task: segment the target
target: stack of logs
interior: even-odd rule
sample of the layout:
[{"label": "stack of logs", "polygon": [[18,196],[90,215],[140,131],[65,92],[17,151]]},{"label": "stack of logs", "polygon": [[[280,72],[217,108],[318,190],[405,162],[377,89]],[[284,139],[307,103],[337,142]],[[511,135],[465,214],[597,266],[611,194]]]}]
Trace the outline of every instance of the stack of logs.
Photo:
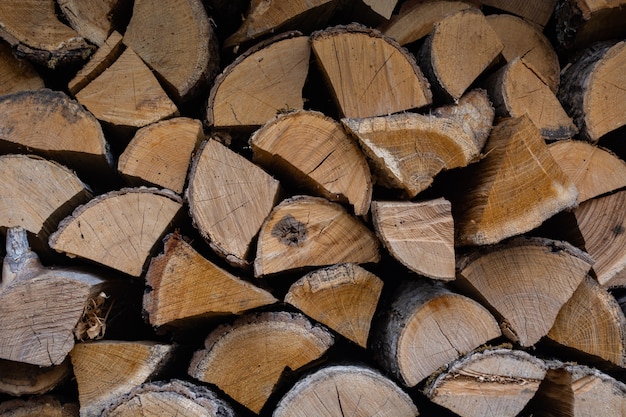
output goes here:
[{"label": "stack of logs", "polygon": [[464,416],[622,416],[626,411],[626,146],[626,0],[404,0],[250,0],[3,0],[0,4],[0,223],[5,243],[0,290],[0,416]]}]

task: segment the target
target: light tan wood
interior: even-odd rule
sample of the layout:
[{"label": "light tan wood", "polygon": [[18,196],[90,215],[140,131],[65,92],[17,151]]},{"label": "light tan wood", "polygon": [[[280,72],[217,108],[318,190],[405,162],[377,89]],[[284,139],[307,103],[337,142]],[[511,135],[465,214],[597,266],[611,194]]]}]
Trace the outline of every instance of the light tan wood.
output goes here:
[{"label": "light tan wood", "polygon": [[332,334],[322,326],[311,324],[306,317],[300,314],[283,312],[267,312],[242,317],[230,325],[223,325],[212,331],[205,340],[205,347],[195,353],[189,367],[189,374],[198,380],[215,385],[236,401],[256,413],[260,412],[286,368],[296,370],[317,359],[329,349],[334,342]]},{"label": "light tan wood", "polygon": [[67,357],[64,361],[59,364],[46,367],[19,362],[0,359],[0,392],[15,396],[39,394],[43,394],[56,388],[68,379],[72,373],[70,361]]},{"label": "light tan wood", "polygon": [[351,205],[356,215],[364,216],[368,213],[372,194],[372,183],[368,163],[356,142],[346,133],[341,124],[319,112],[311,111],[296,111],[278,116],[267,123],[250,137],[249,142],[253,152],[253,161],[274,174],[285,182],[290,182],[310,193],[338,202]]},{"label": "light tan wood", "polygon": [[539,131],[525,115],[524,117],[506,119],[495,126],[483,150],[486,157],[473,166],[474,171],[466,176],[467,182],[463,187],[462,197],[452,200],[456,232],[456,245],[477,244],[481,245],[495,243],[509,237],[524,233],[538,226],[544,221],[560,211],[575,206],[577,198],[577,190],[569,178],[564,174],[551,155]]},{"label": "light tan wood", "polygon": [[457,281],[470,292],[483,300],[498,316],[505,336],[525,347],[532,346],[550,331],[561,308],[572,296],[591,268],[592,260],[587,254],[567,243],[547,239],[519,237],[498,245],[476,251],[459,259]]},{"label": "light tan wood", "polygon": [[551,43],[543,33],[541,28],[519,17],[507,14],[496,14],[486,16],[488,23],[497,34],[504,46],[502,54],[506,61],[510,62],[516,58],[523,58],[525,64],[529,68],[556,94],[560,79],[560,66],[558,57]]},{"label": "light tan wood", "polygon": [[118,171],[130,182],[137,185],[153,185],[169,189],[179,194],[183,192],[193,153],[204,139],[202,124],[199,120],[183,117],[178,117],[149,125],[138,130],[118,160]]},{"label": "light tan wood", "polygon": [[171,117],[178,115],[178,109],[165,93],[150,69],[135,52],[128,47],[114,63],[76,94],[76,99],[100,120],[122,128],[138,128]]},{"label": "light tan wood", "polygon": [[433,30],[425,40],[417,55],[418,62],[431,84],[432,91],[443,98],[458,100],[468,88],[489,65],[493,62],[503,49],[502,43],[479,9],[469,8],[446,16],[436,23]]},{"label": "light tan wood", "polygon": [[125,47],[122,42],[123,38],[121,34],[114,30],[109,37],[104,40],[100,46],[90,58],[88,62],[80,69],[68,84],[68,91],[74,96],[83,88],[95,79],[118,59]]},{"label": "light tan wood", "polygon": [[308,72],[311,49],[309,42],[309,38],[298,32],[292,32],[269,39],[251,48],[238,57],[217,76],[210,92],[207,108],[207,123],[217,128],[234,127],[248,129],[259,127],[281,112],[293,109],[302,109],[304,105],[302,92]]},{"label": "light tan wood", "polygon": [[431,185],[435,176],[442,170],[466,166],[478,158],[480,151],[475,145],[473,136],[468,136],[460,123],[453,119],[415,113],[400,113],[394,115],[355,119],[342,119],[342,122],[349,132],[357,138],[360,145],[371,164],[378,183],[388,188],[397,189],[411,199]]},{"label": "light tan wood", "polygon": [[556,6],[557,0],[479,0],[484,5],[491,6],[516,15],[535,23],[543,27],[547,24]]},{"label": "light tan wood", "polygon": [[236,417],[235,412],[230,404],[223,400],[210,388],[194,384],[182,380],[174,379],[166,382],[147,382],[133,389],[127,394],[122,395],[104,410],[101,417],[132,417],[140,415],[144,417],[157,417],[169,415],[174,415],[182,417]]},{"label": "light tan wood", "polygon": [[541,79],[530,65],[526,63],[525,58],[515,58],[510,62],[488,78],[485,83],[493,102],[497,115],[504,117],[518,117],[527,116],[538,129],[546,140],[557,140],[568,139],[574,136],[578,131],[572,120],[564,110],[561,104],[548,85]]},{"label": "light tan wood", "polygon": [[[145,63],[161,77],[165,87],[178,103],[187,101],[203,92],[209,85],[217,73],[219,64],[218,43],[205,8],[201,0],[160,0],[157,8],[152,0],[135,0],[131,18],[124,35],[124,43],[134,50]],[[163,21],[165,9],[167,13],[167,21]]]},{"label": "light tan wood", "polygon": [[58,5],[72,28],[83,37],[95,45],[101,46],[114,29],[115,25],[115,19],[121,15],[129,12],[129,0],[58,0]]},{"label": "light tan wood", "polygon": [[386,19],[390,18],[398,2],[397,0],[362,0],[363,4],[364,4],[373,12],[382,17]]},{"label": "light tan wood", "polygon": [[588,276],[582,282],[568,301],[560,310],[553,326],[548,333],[549,338],[565,346],[573,348],[581,352],[598,357],[622,367],[626,365],[626,318],[615,298],[606,290],[601,287],[596,280]]},{"label": "light tan wood", "polygon": [[424,392],[431,401],[464,417],[480,417],[488,415],[507,416],[514,417],[520,413],[536,392],[547,371],[547,367],[543,361],[523,351],[500,348],[492,348],[485,350],[472,352],[452,364],[426,385]]},{"label": "light tan wood", "polygon": [[263,224],[259,233],[256,256],[254,263],[254,275],[258,277],[301,268],[322,266],[348,262],[357,263],[377,263],[380,258],[378,241],[373,233],[360,221],[351,215],[340,205],[318,197],[296,196],[283,201],[273,209]]},{"label": "light tan wood", "polygon": [[432,97],[426,80],[413,58],[394,41],[378,32],[359,25],[334,27],[312,34],[312,48],[317,62],[327,80],[342,117],[358,118],[385,115],[424,106],[431,103]]},{"label": "light tan wood", "polygon": [[145,264],[155,244],[166,231],[171,222],[182,207],[182,200],[171,191],[140,187],[124,189],[101,195],[80,206],[60,223],[58,229],[49,238],[50,247],[71,257],[77,256],[88,259],[138,278],[143,273]]},{"label": "light tan wood", "polygon": [[75,345],[70,354],[74,374],[78,389],[81,417],[99,415],[108,406],[111,401],[137,387],[154,375],[164,370],[172,356],[174,349],[172,345],[163,344],[145,341],[132,342],[109,340],[81,343]]},{"label": "light tan wood", "polygon": [[410,0],[403,2],[397,15],[393,15],[389,20],[377,28],[385,35],[395,39],[401,45],[405,45],[419,40],[425,37],[432,31],[435,24],[444,17],[449,14],[459,11],[475,7],[471,2],[457,1],[425,0]]},{"label": "light tan wood", "polygon": [[143,294],[143,309],[151,325],[157,327],[170,325],[177,326],[194,319],[214,317],[227,314],[241,314],[248,310],[277,302],[278,300],[268,292],[257,287],[250,283],[239,278],[216,265],[202,256],[178,234],[169,235],[165,243],[164,253],[152,259],[145,278],[149,290]]},{"label": "light tan wood", "polygon": [[260,168],[212,138],[202,144],[194,160],[189,176],[189,185],[185,193],[190,209],[190,213],[196,227],[211,246],[213,250],[234,266],[247,267],[250,261],[250,248],[253,240],[259,232],[263,222],[278,200],[281,192],[280,183]]},{"label": "light tan wood", "polygon": [[589,199],[626,187],[626,163],[608,150],[583,141],[558,141],[548,145],[550,153],[561,169],[571,180],[575,185],[578,192],[578,204]]},{"label": "light tan wood", "polygon": [[366,348],[372,319],[382,291],[383,283],[376,275],[355,264],[348,263],[335,265],[310,272],[291,285],[284,299],[286,303],[293,305],[308,316],[321,323],[362,347]]},{"label": "light tan wood", "polygon": [[623,87],[626,83],[626,74],[622,70],[626,64],[626,41],[615,43],[602,43],[586,50],[579,59],[563,71],[561,87],[559,91],[559,99],[580,130],[581,136],[586,139],[595,142],[608,133],[626,125],[626,91]]},{"label": "light tan wood", "polygon": [[0,3],[0,36],[6,41],[21,55],[37,63],[52,69],[82,62],[88,58],[95,48],[75,31],[57,18],[55,11],[55,2],[51,0],[8,0]]},{"label": "light tan wood", "polygon": [[44,417],[79,417],[79,409],[78,404],[67,402],[63,403],[54,396],[47,395],[40,397],[33,397],[26,399],[14,399],[0,403],[0,417],[29,417],[33,416]]},{"label": "light tan wood", "polygon": [[455,279],[454,222],[452,216],[450,202],[442,198],[418,202],[372,201],[372,219],[376,233],[391,255],[410,270],[427,277],[444,281],[450,281]]},{"label": "light tan wood", "polygon": [[419,415],[417,408],[409,396],[392,381],[375,370],[365,366],[347,365],[332,365],[323,368],[299,380],[285,395],[278,404],[272,415],[276,417],[302,417],[311,416],[328,417],[342,415],[349,415],[355,417],[375,416],[388,417],[414,417]]},{"label": "light tan wood", "polygon": [[7,227],[13,227],[20,226],[43,240],[47,240],[47,236],[55,230],[60,220],[71,213],[74,208],[92,198],[92,194],[85,184],[81,182],[74,172],[57,163],[30,155],[1,155],[0,160],[0,176],[3,180],[3,185],[0,189],[0,226]]},{"label": "light tan wood", "polygon": [[3,42],[0,45],[0,95],[4,95],[27,90],[34,90],[44,88],[44,81],[30,62],[24,59],[17,59],[13,54],[9,45]]},{"label": "light tan wood", "polygon": [[414,387],[440,368],[447,365],[464,354],[500,336],[501,332],[495,319],[484,307],[474,300],[446,289],[441,282],[411,278],[403,281],[395,290],[390,300],[382,308],[383,314],[373,330],[370,342],[372,354],[384,368],[408,387]]}]

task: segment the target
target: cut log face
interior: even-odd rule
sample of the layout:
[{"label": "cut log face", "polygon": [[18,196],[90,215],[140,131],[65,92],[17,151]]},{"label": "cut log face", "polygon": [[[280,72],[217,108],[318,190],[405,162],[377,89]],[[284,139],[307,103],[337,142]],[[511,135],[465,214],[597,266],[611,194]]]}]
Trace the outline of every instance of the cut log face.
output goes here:
[{"label": "cut log face", "polygon": [[377,235],[391,255],[412,271],[430,278],[446,281],[455,280],[454,227],[450,202],[444,198],[422,202],[406,202],[376,201],[372,203],[372,218]]},{"label": "cut log face", "polygon": [[456,235],[456,245],[480,245],[496,243],[508,237],[514,236],[531,230],[555,214],[576,204],[577,191],[573,183],[561,170],[550,153],[539,131],[526,116],[519,118],[505,119],[494,128],[483,150],[486,157],[474,165],[476,170],[469,179],[461,199],[452,201],[455,219]]},{"label": "cut log face", "polygon": [[393,382],[378,372],[365,366],[345,365],[335,365],[323,368],[298,381],[288,393],[281,399],[272,415],[276,417],[301,417],[312,416],[327,417],[343,415],[358,417],[372,416],[399,417],[413,417],[419,415],[416,407],[410,397]]},{"label": "cut log face", "polygon": [[503,10],[521,17],[537,24],[542,27],[547,24],[555,8],[557,0],[528,0],[524,1],[514,0],[479,0],[482,4]]},{"label": "cut log face", "polygon": [[505,336],[525,347],[533,345],[550,331],[562,306],[567,302],[590,270],[592,261],[587,254],[564,242],[538,238],[516,238],[498,246],[476,252],[459,260],[457,281],[470,286],[470,290],[479,298],[484,300],[498,315]]},{"label": "cut log face", "polygon": [[[308,37],[295,32],[273,38],[250,49],[240,56],[216,77],[208,99],[207,114],[208,124],[218,128],[236,127],[241,128],[255,128],[261,126],[282,111],[292,109],[302,109],[304,104],[302,92],[308,72],[311,49]],[[263,73],[263,77],[258,77],[259,73]]]},{"label": "cut log face", "polygon": [[74,30],[86,39],[99,46],[103,44],[112,31],[114,26],[113,19],[117,14],[117,12],[125,6],[128,0],[58,0],[58,4],[64,16]]},{"label": "cut log face", "polygon": [[33,416],[44,417],[79,417],[79,409],[78,404],[72,403],[66,403],[62,404],[58,399],[52,396],[47,395],[40,397],[32,397],[28,399],[16,399],[7,401],[0,403],[0,417],[29,417]]},{"label": "cut log face", "polygon": [[371,177],[367,160],[354,140],[347,135],[341,124],[319,112],[309,111],[298,111],[279,116],[266,124],[252,135],[249,141],[253,152],[253,160],[267,170],[305,187],[307,191],[333,201],[351,204],[357,216],[365,216],[369,210],[372,192]]},{"label": "cut log face", "polygon": [[434,29],[426,39],[418,55],[418,61],[429,80],[434,91],[449,99],[458,100],[482,72],[493,62],[504,47],[494,30],[489,25],[483,14],[478,9],[470,8],[446,16],[436,23]]},{"label": "cut log face", "polygon": [[355,264],[340,264],[311,272],[292,284],[284,300],[312,318],[361,346],[366,348],[372,319],[382,291],[383,282],[375,275]]},{"label": "cut log face", "polygon": [[313,34],[311,39],[313,52],[329,84],[336,102],[343,117],[356,118],[379,116],[425,106],[431,103],[432,98],[428,83],[413,58],[394,41],[373,30],[368,30],[358,24],[331,28]]},{"label": "cut log face", "polygon": [[263,222],[278,200],[281,189],[279,182],[254,164],[215,140],[211,139],[201,145],[190,172],[189,183],[186,193],[190,208],[190,213],[197,228],[215,251],[233,265],[243,267],[248,266],[250,247]]},{"label": "cut log face", "polygon": [[321,357],[334,342],[332,334],[320,325],[312,325],[303,315],[284,312],[269,312],[241,317],[231,325],[220,326],[209,334],[205,342],[205,349],[196,352],[189,366],[189,375],[201,381],[214,384],[236,401],[258,414],[263,407],[285,369],[295,370]]},{"label": "cut log face", "polygon": [[479,346],[501,335],[498,325],[494,317],[476,301],[462,295],[451,292],[438,282],[421,280],[404,281],[395,292],[393,300],[376,327],[370,341],[370,345],[372,352],[382,366],[409,387],[415,386],[438,369]]},{"label": "cut log face", "polygon": [[21,91],[34,90],[44,88],[44,82],[31,63],[26,60],[20,60],[13,56],[10,46],[5,43],[0,43],[0,95],[5,95]]},{"label": "cut log face", "polygon": [[594,279],[587,277],[579,286],[567,303],[561,308],[553,326],[548,334],[549,338],[561,344],[585,353],[596,356],[613,363],[622,368],[626,367],[626,319],[618,303],[613,296],[600,286]]},{"label": "cut log face", "polygon": [[[259,234],[256,257],[254,264],[254,273],[257,277],[300,268],[330,265],[341,263],[363,263],[378,262],[380,258],[378,241],[374,234],[361,222],[350,214],[340,205],[318,197],[296,196],[283,201],[273,209],[264,223]],[[327,250],[330,246],[334,250]]]},{"label": "cut log face", "polygon": [[182,199],[170,191],[151,188],[128,188],[102,195],[79,207],[59,224],[58,230],[51,235],[49,241],[50,247],[71,257],[77,256],[91,260],[136,277],[140,276],[152,249],[164,233],[182,206]]},{"label": "cut log face", "polygon": [[452,364],[424,388],[425,395],[432,401],[464,417],[480,417],[489,415],[514,417],[518,415],[536,392],[547,371],[545,363],[539,359],[530,355],[523,351],[498,348],[470,353]]},{"label": "cut log face", "polygon": [[[124,43],[134,50],[141,59],[163,79],[178,102],[184,102],[195,96],[212,81],[218,69],[219,59],[217,40],[203,4],[200,0],[160,0],[157,8],[152,0],[135,0],[131,19],[124,35]],[[163,10],[167,10],[167,20],[163,19]]]},{"label": "cut log face", "polygon": [[67,358],[59,364],[46,367],[42,367],[22,362],[9,361],[0,359],[0,393],[5,393],[14,396],[41,394],[51,391],[70,377],[72,371],[69,358]]},{"label": "cut log face", "polygon": [[626,124],[626,91],[623,87],[626,83],[626,73],[622,70],[626,64],[626,41],[615,43],[602,43],[590,48],[572,65],[563,72],[559,98],[581,132],[581,136],[593,142],[597,141],[604,135]]},{"label": "cut log face", "polygon": [[152,259],[146,275],[146,283],[149,288],[144,295],[143,306],[152,326],[177,325],[189,319],[229,314],[240,314],[246,311],[261,306],[278,302],[271,294],[229,273],[203,257],[178,235],[169,235],[165,243],[165,253]]}]

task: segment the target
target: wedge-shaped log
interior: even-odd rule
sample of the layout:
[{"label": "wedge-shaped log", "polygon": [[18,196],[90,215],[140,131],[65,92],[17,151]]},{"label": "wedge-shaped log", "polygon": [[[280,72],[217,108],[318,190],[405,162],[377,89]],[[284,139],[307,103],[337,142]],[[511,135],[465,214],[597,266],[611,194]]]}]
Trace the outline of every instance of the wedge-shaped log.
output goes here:
[{"label": "wedge-shaped log", "polygon": [[483,151],[485,158],[471,167],[474,171],[464,177],[468,180],[462,194],[452,200],[453,214],[455,218],[456,236],[456,245],[475,244],[480,245],[496,243],[506,238],[526,232],[538,226],[544,221],[560,211],[575,206],[577,198],[577,191],[573,183],[562,171],[551,155],[539,131],[526,116],[504,120],[494,127]]},{"label": "wedge-shaped log", "polygon": [[452,216],[450,202],[442,198],[419,202],[372,201],[372,219],[377,235],[392,256],[405,266],[412,271],[427,277],[444,281],[455,280],[454,224]]},{"label": "wedge-shaped log", "polygon": [[50,395],[47,395],[39,397],[33,397],[26,399],[16,399],[7,401],[0,403],[0,417],[28,417],[32,416],[45,417],[79,417],[79,407],[77,403],[67,402],[62,403],[60,399]]},{"label": "wedge-shaped log", "polygon": [[143,310],[147,313],[150,324],[156,327],[167,325],[179,325],[187,320],[229,314],[240,314],[248,310],[265,305],[273,304],[278,301],[269,293],[231,274],[203,257],[197,252],[176,233],[166,238],[164,253],[152,259],[146,275],[146,282],[148,289],[144,294],[143,303]]},{"label": "wedge-shaped log", "polygon": [[501,332],[495,319],[487,310],[474,300],[446,289],[440,282],[421,279],[404,280],[395,291],[389,305],[382,308],[370,339],[371,352],[381,365],[408,387],[413,387],[443,366],[489,341],[500,336]]},{"label": "wedge-shaped log", "polygon": [[432,98],[428,83],[412,57],[394,41],[377,31],[354,24],[347,26],[338,26],[314,33],[311,38],[314,55],[328,82],[334,98],[343,117],[356,118],[379,116],[425,106],[431,103]]},{"label": "wedge-shaped log", "polygon": [[278,382],[282,373],[288,368],[295,370],[321,357],[334,343],[332,333],[318,325],[313,325],[301,314],[282,312],[267,312],[242,317],[230,325],[223,325],[214,330],[207,336],[204,349],[195,353],[189,367],[189,374],[196,379],[215,385],[236,401],[258,414],[261,410]]},{"label": "wedge-shaped log", "polygon": [[479,2],[485,5],[493,7],[514,14],[537,24],[542,27],[547,24],[556,6],[557,0],[528,0],[524,1],[516,0],[480,0]]},{"label": "wedge-shaped log", "polygon": [[49,238],[50,247],[71,257],[76,256],[88,259],[136,277],[140,276],[152,250],[182,207],[182,199],[170,191],[143,187],[141,188],[128,188],[101,195],[80,206],[60,223],[58,229]]},{"label": "wedge-shaped log", "polygon": [[14,56],[9,45],[3,42],[0,46],[0,96],[27,90],[34,90],[44,88],[44,82],[31,63],[24,59],[19,59]]},{"label": "wedge-shaped log", "polygon": [[169,381],[146,382],[133,389],[127,394],[122,395],[104,410],[102,417],[162,416],[173,414],[178,414],[184,410],[184,416],[191,417],[236,417],[235,412],[230,404],[223,400],[212,389],[181,380],[174,379]]},{"label": "wedge-shaped log", "polygon": [[114,29],[122,16],[126,13],[130,12],[129,0],[57,0],[58,5],[69,24],[75,31],[95,45],[101,46]]},{"label": "wedge-shaped log", "polygon": [[606,290],[601,287],[594,279],[587,277],[576,290],[568,302],[561,308],[553,326],[548,334],[549,338],[563,345],[603,359],[623,368],[626,366],[626,319],[616,299]]},{"label": "wedge-shaped log", "polygon": [[256,256],[254,263],[254,273],[256,277],[302,268],[323,266],[341,263],[377,263],[380,258],[378,241],[374,233],[355,217],[350,215],[342,206],[319,197],[296,196],[285,200],[275,207],[265,221],[259,233]]},{"label": "wedge-shaped log", "polygon": [[[185,102],[201,93],[212,81],[219,68],[218,42],[207,13],[201,0],[162,0],[155,4],[153,0],[134,0],[132,16],[124,34],[124,43],[134,50],[145,63],[160,76],[169,92],[177,102]],[[166,10],[167,19],[163,18]]]},{"label": "wedge-shaped log", "polygon": [[480,417],[490,415],[505,417],[515,417],[521,412],[534,395],[546,374],[547,366],[543,361],[523,351],[500,348],[492,348],[485,350],[472,352],[458,360],[426,384],[423,392],[431,401],[465,417]]},{"label": "wedge-shaped log", "polygon": [[276,417],[303,417],[310,416],[329,417],[341,415],[361,416],[372,415],[390,417],[414,417],[419,415],[417,408],[409,396],[392,381],[375,370],[363,365],[332,365],[323,368],[299,380],[279,402],[272,415]]},{"label": "wedge-shaped log", "polygon": [[459,259],[457,266],[458,272],[456,281],[465,289],[487,303],[500,321],[505,336],[525,347],[532,346],[550,331],[561,308],[572,296],[591,268],[592,261],[587,254],[567,243],[547,239],[518,237],[502,244],[478,250]]},{"label": "wedge-shaped log", "polygon": [[68,90],[74,97],[84,87],[96,78],[117,60],[125,48],[122,35],[118,32],[114,30],[99,47],[89,60],[76,74],[68,84]]},{"label": "wedge-shaped log", "polygon": [[[308,72],[311,49],[309,39],[298,32],[291,32],[270,39],[251,48],[226,67],[221,74],[216,77],[209,96],[207,108],[207,123],[216,128],[226,128],[233,127],[245,129],[253,129],[262,125],[282,111],[290,109],[302,109],[304,104],[302,92]],[[259,77],[260,72],[264,77]]]},{"label": "wedge-shaped log", "polygon": [[365,216],[369,210],[372,192],[371,177],[368,164],[357,143],[346,133],[341,124],[316,111],[297,111],[279,116],[267,123],[252,135],[249,142],[253,152],[253,161],[279,177],[283,182],[290,181],[310,193],[341,203],[349,203],[357,216]]},{"label": "wedge-shaped log", "polygon": [[561,47],[568,51],[584,48],[598,41],[603,41],[613,39],[623,39],[626,34],[626,27],[623,22],[626,17],[626,0],[618,0],[599,1],[593,0],[577,0],[561,3],[555,10],[556,32],[556,39]]},{"label": "wedge-shaped log", "polygon": [[445,99],[458,100],[476,79],[496,58],[503,49],[503,45],[495,32],[488,23],[479,9],[469,8],[446,16],[437,22],[418,53],[417,59],[426,76],[430,82],[433,92]]},{"label": "wedge-shaped log", "polygon": [[612,42],[598,44],[585,50],[577,60],[563,72],[558,96],[565,109],[577,125],[583,138],[596,142],[604,135],[626,124],[626,72],[622,70],[626,64],[626,41],[616,43]]},{"label": "wedge-shaped log", "polygon": [[119,396],[127,393],[142,384],[152,376],[164,371],[172,357],[174,349],[172,345],[143,341],[134,342],[110,340],[96,341],[76,344],[72,350],[70,356],[78,389],[81,417],[101,415],[102,411]]},{"label": "wedge-shaped log", "polygon": [[280,183],[260,168],[232,150],[212,138],[202,144],[193,162],[189,176],[189,185],[186,191],[190,212],[195,225],[214,251],[233,265],[242,267],[249,266],[250,247],[263,222],[278,200],[281,192]]},{"label": "wedge-shaped log", "polygon": [[43,394],[52,390],[59,386],[68,379],[72,373],[69,356],[64,361],[57,365],[43,367],[26,363],[0,359],[0,393],[4,393],[15,396]]},{"label": "wedge-shaped log", "polygon": [[357,265],[348,263],[335,265],[310,272],[291,285],[285,297],[284,301],[294,306],[311,318],[325,325],[350,340],[365,348],[369,334],[372,319],[378,304],[383,285],[382,280],[372,273]]}]

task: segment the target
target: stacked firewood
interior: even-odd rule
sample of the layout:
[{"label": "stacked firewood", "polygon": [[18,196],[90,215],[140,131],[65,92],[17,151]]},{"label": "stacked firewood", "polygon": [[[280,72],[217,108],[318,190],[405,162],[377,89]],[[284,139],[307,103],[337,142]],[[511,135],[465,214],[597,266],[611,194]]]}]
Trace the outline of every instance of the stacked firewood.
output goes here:
[{"label": "stacked firewood", "polygon": [[626,409],[626,66],[626,1],[556,0],[404,0],[225,1],[221,0],[2,0],[0,8],[0,225],[5,246],[0,287],[0,416],[462,416],[622,416]]}]

